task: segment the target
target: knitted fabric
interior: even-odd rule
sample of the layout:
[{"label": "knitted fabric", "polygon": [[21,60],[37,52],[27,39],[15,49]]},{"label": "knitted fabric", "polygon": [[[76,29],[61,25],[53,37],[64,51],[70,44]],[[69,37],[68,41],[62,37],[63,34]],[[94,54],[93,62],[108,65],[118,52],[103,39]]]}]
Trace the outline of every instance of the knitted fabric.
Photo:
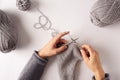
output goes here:
[{"label": "knitted fabric", "polygon": [[59,71],[59,73],[61,80],[77,80],[78,70],[77,71],[78,64],[82,59],[81,55],[80,54],[80,49],[79,48],[75,43],[71,43],[68,47],[68,49],[67,50],[63,52],[58,55],[57,54],[57,59]]}]

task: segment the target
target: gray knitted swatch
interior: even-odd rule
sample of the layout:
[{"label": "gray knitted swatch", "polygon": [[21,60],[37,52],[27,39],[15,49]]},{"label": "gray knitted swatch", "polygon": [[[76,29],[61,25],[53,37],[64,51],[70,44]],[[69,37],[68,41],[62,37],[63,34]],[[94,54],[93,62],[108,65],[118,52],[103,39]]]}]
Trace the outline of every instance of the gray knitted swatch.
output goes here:
[{"label": "gray knitted swatch", "polygon": [[78,75],[77,77],[78,73],[79,69],[78,71],[77,68],[79,63],[82,59],[80,52],[80,50],[78,46],[77,47],[76,43],[71,43],[68,47],[68,49],[67,50],[63,52],[58,55],[57,56],[57,60],[59,71],[59,73],[61,80],[77,80],[77,79]]},{"label": "gray knitted swatch", "polygon": [[90,14],[91,20],[91,22],[97,26],[100,26],[101,27],[109,25],[117,22],[120,21],[120,0],[98,0],[94,5],[92,8],[91,13],[90,11],[91,16]]}]

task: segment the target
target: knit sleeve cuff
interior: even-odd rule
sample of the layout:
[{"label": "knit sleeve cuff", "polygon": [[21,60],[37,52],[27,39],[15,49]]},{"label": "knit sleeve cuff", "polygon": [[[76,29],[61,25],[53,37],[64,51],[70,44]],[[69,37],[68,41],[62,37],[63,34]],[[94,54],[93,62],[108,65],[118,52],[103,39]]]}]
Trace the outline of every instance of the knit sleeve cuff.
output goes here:
[{"label": "knit sleeve cuff", "polygon": [[[110,80],[109,75],[108,73],[105,73],[105,78],[102,80]],[[94,75],[92,78],[92,80],[96,80]]]},{"label": "knit sleeve cuff", "polygon": [[41,57],[38,55],[38,51],[34,51],[33,57],[38,61],[38,63],[42,64],[40,63],[44,64],[43,65],[47,63],[48,61],[47,57],[46,59],[45,59]]}]

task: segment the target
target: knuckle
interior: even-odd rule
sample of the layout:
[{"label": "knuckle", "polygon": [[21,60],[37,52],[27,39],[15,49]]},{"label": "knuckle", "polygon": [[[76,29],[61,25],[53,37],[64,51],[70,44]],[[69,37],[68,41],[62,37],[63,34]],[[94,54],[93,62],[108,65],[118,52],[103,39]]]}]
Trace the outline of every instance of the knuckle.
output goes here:
[{"label": "knuckle", "polygon": [[61,35],[60,36],[64,35],[66,33],[64,32],[59,34]]},{"label": "knuckle", "polygon": [[86,46],[89,48],[91,48],[91,46],[89,45]]},{"label": "knuckle", "polygon": [[55,55],[59,52],[56,50],[53,52],[54,54]]},{"label": "knuckle", "polygon": [[84,48],[86,45],[87,44],[84,44],[80,47]]}]

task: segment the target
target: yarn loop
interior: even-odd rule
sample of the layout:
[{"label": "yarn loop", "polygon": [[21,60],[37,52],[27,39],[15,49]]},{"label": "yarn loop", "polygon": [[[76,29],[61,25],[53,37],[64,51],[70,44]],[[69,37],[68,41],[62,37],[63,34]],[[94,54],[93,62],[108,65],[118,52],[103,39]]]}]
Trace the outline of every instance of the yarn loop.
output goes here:
[{"label": "yarn loop", "polygon": [[38,10],[41,15],[40,14],[38,23],[36,23],[34,24],[34,28],[38,29],[42,29],[41,28],[46,31],[51,30],[52,31],[51,36],[54,37],[59,33],[56,29],[52,28],[52,23],[47,16],[42,13],[44,12],[41,12],[38,8]]}]

